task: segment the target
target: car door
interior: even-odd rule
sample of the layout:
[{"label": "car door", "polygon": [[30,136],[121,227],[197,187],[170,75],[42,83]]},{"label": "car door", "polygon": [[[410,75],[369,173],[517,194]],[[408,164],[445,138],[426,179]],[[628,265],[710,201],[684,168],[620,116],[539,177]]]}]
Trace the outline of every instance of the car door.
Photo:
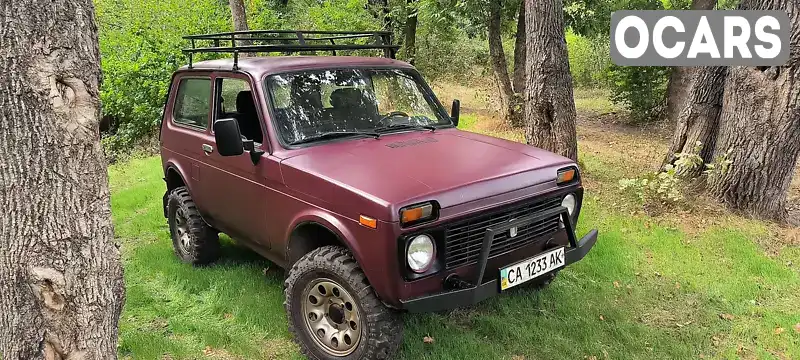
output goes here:
[{"label": "car door", "polygon": [[201,210],[205,208],[202,193],[197,186],[197,180],[199,176],[200,162],[204,160],[202,145],[206,140],[210,132],[209,127],[211,114],[212,92],[212,84],[210,73],[196,72],[180,74],[173,83],[174,100],[166,110],[165,122],[161,125],[167,128],[162,133],[161,144],[163,161],[168,161],[180,169],[193,199]]},{"label": "car door", "polygon": [[214,226],[237,239],[251,242],[260,247],[269,248],[269,240],[266,227],[267,206],[265,181],[262,168],[264,161],[254,164],[248,151],[238,156],[220,156],[216,150],[217,146],[213,134],[213,121],[224,118],[236,118],[244,136],[256,141],[255,148],[265,150],[263,126],[254,97],[250,79],[244,75],[232,73],[214,73],[212,77],[214,98],[212,116],[212,129],[201,146],[204,154],[200,170],[200,179],[207,215]]}]

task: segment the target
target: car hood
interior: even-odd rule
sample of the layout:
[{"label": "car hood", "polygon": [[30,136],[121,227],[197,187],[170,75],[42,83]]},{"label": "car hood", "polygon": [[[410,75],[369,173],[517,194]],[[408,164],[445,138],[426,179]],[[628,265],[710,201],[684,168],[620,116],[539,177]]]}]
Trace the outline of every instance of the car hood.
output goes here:
[{"label": "car hood", "polygon": [[393,216],[401,207],[423,201],[436,200],[443,208],[551,181],[554,185],[557,169],[574,162],[570,159],[527,145],[454,129],[445,129],[432,132],[415,131],[399,134],[387,134],[378,139],[368,138],[335,142],[306,148],[299,154],[282,161],[282,174],[288,187],[333,205],[361,205],[352,196],[372,202],[380,207],[389,209],[387,220],[397,220]]}]

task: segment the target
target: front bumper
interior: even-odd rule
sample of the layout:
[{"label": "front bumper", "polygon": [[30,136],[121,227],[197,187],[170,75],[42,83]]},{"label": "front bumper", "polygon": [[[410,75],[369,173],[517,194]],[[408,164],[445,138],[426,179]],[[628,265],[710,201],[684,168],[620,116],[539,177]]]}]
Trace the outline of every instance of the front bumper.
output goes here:
[{"label": "front bumper", "polygon": [[565,252],[565,267],[580,260],[587,254],[597,241],[598,231],[593,229],[579,240],[577,240],[570,220],[566,208],[561,207],[550,211],[517,220],[495,228],[487,229],[484,238],[475,276],[471,282],[460,280],[455,280],[459,288],[445,292],[433,294],[407,300],[400,300],[401,308],[413,313],[442,311],[460,307],[472,305],[500,293],[499,279],[495,279],[481,283],[486,269],[490,250],[495,234],[504,232],[513,227],[522,226],[552,215],[556,212],[560,213],[568,235],[570,246]]}]

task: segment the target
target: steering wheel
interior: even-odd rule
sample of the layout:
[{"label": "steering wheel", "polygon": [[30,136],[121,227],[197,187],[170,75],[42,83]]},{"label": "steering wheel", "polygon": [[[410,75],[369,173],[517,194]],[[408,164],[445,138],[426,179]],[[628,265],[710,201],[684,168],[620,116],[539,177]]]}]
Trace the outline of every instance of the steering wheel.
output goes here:
[{"label": "steering wheel", "polygon": [[410,117],[407,113],[400,111],[393,111],[385,115],[379,120],[379,124],[380,126],[385,127],[391,126],[391,118],[401,116],[408,118],[410,118]]}]

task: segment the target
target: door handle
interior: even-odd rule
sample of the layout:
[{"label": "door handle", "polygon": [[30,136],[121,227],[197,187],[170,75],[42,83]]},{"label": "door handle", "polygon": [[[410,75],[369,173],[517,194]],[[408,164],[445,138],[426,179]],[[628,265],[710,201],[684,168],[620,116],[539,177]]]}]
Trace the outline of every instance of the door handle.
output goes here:
[{"label": "door handle", "polygon": [[207,144],[203,144],[202,146],[203,152],[207,155],[208,155],[213,152],[213,148],[211,145]]}]

